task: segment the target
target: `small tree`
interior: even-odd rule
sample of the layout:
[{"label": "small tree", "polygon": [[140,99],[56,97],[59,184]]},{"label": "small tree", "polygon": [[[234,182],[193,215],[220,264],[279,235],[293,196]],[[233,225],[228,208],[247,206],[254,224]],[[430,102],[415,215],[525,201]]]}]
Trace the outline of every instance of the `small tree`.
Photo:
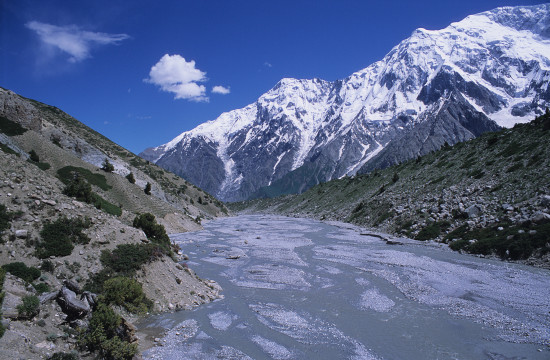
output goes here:
[{"label": "small tree", "polygon": [[392,182],[395,183],[399,180],[399,176],[397,172],[394,172],[393,179],[392,177]]},{"label": "small tree", "polygon": [[151,195],[151,185],[148,181],[147,183],[144,190],[145,194],[150,195]]},{"label": "small tree", "polygon": [[135,217],[133,221],[133,226],[141,229],[146,233],[147,238],[157,243],[164,245],[170,245],[170,240],[163,225],[157,223],[154,215],[150,213],[144,213],[146,214],[141,214]]},{"label": "small tree", "polygon": [[29,156],[30,160],[36,163],[37,163],[41,160],[40,159],[37,153],[33,150],[32,149],[29,153]]},{"label": "small tree", "polygon": [[68,196],[73,197],[80,201],[88,203],[93,203],[94,198],[91,186],[78,172],[74,172],[73,177],[63,190],[63,193]]},{"label": "small tree", "polygon": [[109,173],[114,171],[114,167],[106,157],[101,168],[101,169],[105,171],[105,172],[109,172]]},{"label": "small tree", "polygon": [[135,184],[135,178],[132,172],[130,172],[126,177],[126,178],[131,184]]}]

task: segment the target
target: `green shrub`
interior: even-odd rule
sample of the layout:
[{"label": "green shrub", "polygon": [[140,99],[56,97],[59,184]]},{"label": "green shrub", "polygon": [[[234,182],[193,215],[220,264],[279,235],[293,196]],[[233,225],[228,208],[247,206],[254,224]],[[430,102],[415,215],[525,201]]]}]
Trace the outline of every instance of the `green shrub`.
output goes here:
[{"label": "green shrub", "polygon": [[40,267],[42,271],[50,272],[51,274],[55,270],[55,266],[51,260],[47,259],[43,260]]},{"label": "green shrub", "polygon": [[103,285],[103,293],[105,301],[109,304],[113,304],[124,307],[130,312],[140,314],[146,313],[152,304],[150,300],[148,300],[143,292],[141,284],[135,280],[127,277],[116,277],[106,281]]},{"label": "green shrub", "polygon": [[[464,227],[459,228],[448,234],[447,238],[459,238],[461,239],[450,244],[451,249],[456,250],[464,250],[470,253],[487,255],[491,254],[495,254],[504,259],[510,259],[515,260],[528,258],[536,251],[544,254],[550,251],[545,245],[550,237],[550,222],[539,224],[535,224],[527,223],[522,226],[512,225],[506,222],[493,224],[485,228],[468,230]],[[529,233],[530,230],[534,230],[534,233]],[[475,241],[470,243],[470,239]]]},{"label": "green shrub", "polygon": [[57,171],[58,176],[63,183],[68,184],[74,177],[74,173],[77,173],[89,183],[89,184],[97,186],[103,190],[106,191],[110,190],[112,187],[108,185],[105,176],[102,174],[93,173],[89,170],[84,168],[71,166],[67,166],[62,168]]},{"label": "green shrub", "polygon": [[12,213],[8,212],[6,206],[2,204],[0,204],[0,233],[10,228],[10,223],[12,219]]},{"label": "green shrub", "polygon": [[95,207],[109,214],[114,216],[118,216],[122,215],[122,209],[119,207],[111,203],[104,199],[100,196],[96,194],[93,194],[93,203]]},{"label": "green shrub", "polygon": [[115,273],[123,275],[131,275],[137,270],[139,270],[143,264],[147,263],[164,254],[165,250],[160,247],[153,244],[121,244],[111,251],[109,250],[103,250],[100,259],[103,266],[111,270]]},{"label": "green shrub", "polygon": [[428,240],[434,239],[440,235],[442,230],[446,230],[450,225],[450,223],[446,221],[443,221],[439,222],[434,222],[426,226],[422,229],[420,231],[416,236],[415,239],[423,241]]},{"label": "green shrub", "polygon": [[29,159],[33,162],[37,163],[41,160],[40,159],[37,153],[33,150],[32,149],[29,153]]},{"label": "green shrub", "polygon": [[39,278],[41,274],[40,270],[34,267],[29,267],[21,262],[13,262],[13,263],[2,265],[2,268],[7,272],[29,283],[30,283]]},{"label": "green shrub", "polygon": [[32,318],[37,315],[38,315],[39,311],[39,307],[40,303],[38,297],[32,295],[22,297],[22,304],[17,306],[18,313],[20,317],[28,318]]},{"label": "green shrub", "polygon": [[122,325],[122,318],[116,314],[113,310],[104,303],[100,303],[92,314],[87,331],[83,334],[79,340],[80,345],[91,351],[98,351],[103,359],[131,360],[137,353],[137,344],[131,344],[123,338],[125,334]]},{"label": "green shrub", "polygon": [[62,217],[53,222],[46,222],[40,233],[42,240],[37,247],[37,256],[40,258],[46,258],[52,256],[65,256],[70,255],[74,247],[74,244],[89,244],[90,238],[81,231],[88,228],[92,225],[89,218],[81,219],[77,218],[73,219],[69,219],[65,217]]},{"label": "green shrub", "polygon": [[132,172],[130,172],[126,177],[126,178],[131,184],[135,184],[135,180],[136,181],[134,176]]},{"label": "green shrub", "polygon": [[101,168],[103,171],[108,172],[110,173],[114,171],[114,167],[107,158],[106,158],[103,163]]},{"label": "green shrub", "polygon": [[15,136],[24,134],[24,133],[28,130],[24,128],[19,124],[15,122],[10,120],[3,116],[0,116],[0,133],[3,133],[9,136]]},{"label": "green shrub", "polygon": [[151,195],[151,189],[152,187],[150,183],[148,181],[144,189],[145,194],[150,195]]},{"label": "green shrub", "polygon": [[51,291],[50,290],[50,287],[45,283],[40,283],[36,284],[33,284],[33,286],[38,293],[39,294],[40,294]]},{"label": "green shrub", "polygon": [[513,172],[522,168],[523,168],[523,163],[519,162],[511,166],[505,171],[508,173]]},{"label": "green shrub", "polygon": [[157,223],[154,215],[150,213],[144,213],[136,216],[133,221],[133,226],[136,228],[142,229],[145,233],[148,239],[159,244],[166,246],[170,246],[170,240],[163,225]]},{"label": "green shrub", "polygon": [[499,153],[499,156],[508,157],[509,157],[521,151],[521,144],[515,141],[514,141],[507,146],[504,150]]},{"label": "green shrub", "polygon": [[80,201],[88,203],[92,203],[94,200],[94,195],[91,185],[77,172],[73,172],[72,177],[67,183],[63,191],[65,195],[72,197]]},{"label": "green shrub", "polygon": [[397,172],[394,172],[392,179],[392,183],[396,183],[399,179],[399,176]]},{"label": "green shrub", "polygon": [[5,144],[4,143],[0,143],[0,150],[1,150],[6,153],[9,154],[17,155],[19,158],[19,154],[15,151]]},{"label": "green shrub", "polygon": [[476,179],[481,179],[484,175],[485,177],[485,173],[484,171],[480,169],[477,169],[472,171],[467,175]]}]

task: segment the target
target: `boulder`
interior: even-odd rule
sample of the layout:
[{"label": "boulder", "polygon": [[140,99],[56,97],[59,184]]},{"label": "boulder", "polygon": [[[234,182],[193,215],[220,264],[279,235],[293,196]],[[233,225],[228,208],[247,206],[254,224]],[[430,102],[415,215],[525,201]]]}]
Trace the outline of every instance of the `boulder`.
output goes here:
[{"label": "boulder", "polygon": [[550,215],[546,213],[542,212],[539,211],[534,214],[530,220],[536,223],[540,223],[542,222],[549,221],[550,219]]},{"label": "boulder", "polygon": [[7,273],[4,280],[3,291],[5,294],[2,304],[1,310],[3,317],[10,319],[15,319],[19,318],[19,312],[17,308],[22,302],[22,298],[32,294],[26,290],[25,282],[22,280],[8,273]]},{"label": "boulder", "polygon": [[63,281],[64,285],[64,286],[70,290],[71,290],[77,294],[80,294],[82,291],[79,284],[73,280],[67,279]]},{"label": "boulder", "polygon": [[469,218],[473,218],[478,217],[481,213],[482,209],[481,208],[478,204],[475,204],[465,209],[465,211]]},{"label": "boulder", "polygon": [[91,310],[91,308],[85,297],[82,301],[78,299],[75,292],[71,290],[64,286],[61,290],[58,297],[58,302],[64,312],[70,317],[75,318],[81,318],[87,315]]},{"label": "boulder", "polygon": [[39,295],[38,299],[39,297],[40,304],[44,304],[45,303],[53,300],[57,298],[59,294],[59,291],[53,291],[55,292],[44,293],[40,295]]},{"label": "boulder", "polygon": [[15,233],[16,238],[22,239],[26,239],[28,236],[28,231],[26,230],[16,230]]}]

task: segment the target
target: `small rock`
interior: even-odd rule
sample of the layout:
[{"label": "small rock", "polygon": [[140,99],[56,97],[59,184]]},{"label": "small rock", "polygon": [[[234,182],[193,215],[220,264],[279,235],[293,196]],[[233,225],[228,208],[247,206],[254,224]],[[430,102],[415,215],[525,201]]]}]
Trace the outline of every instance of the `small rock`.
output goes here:
[{"label": "small rock", "polygon": [[469,218],[473,218],[478,217],[481,213],[481,208],[479,205],[475,204],[467,208],[465,211]]},{"label": "small rock", "polygon": [[28,231],[26,230],[16,230],[15,232],[15,236],[20,239],[27,238],[28,234]]},{"label": "small rock", "polygon": [[54,206],[58,203],[56,201],[52,200],[42,199],[42,202],[52,206]]}]

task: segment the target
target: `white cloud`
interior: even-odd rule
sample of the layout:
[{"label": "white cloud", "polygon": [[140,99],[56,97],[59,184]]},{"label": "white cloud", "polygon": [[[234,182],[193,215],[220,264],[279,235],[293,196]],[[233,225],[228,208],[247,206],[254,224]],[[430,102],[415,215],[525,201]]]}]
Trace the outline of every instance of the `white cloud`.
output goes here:
[{"label": "white cloud", "polygon": [[149,77],[145,81],[159,86],[164,91],[174,93],[175,99],[186,99],[199,102],[204,101],[209,101],[206,95],[206,87],[197,83],[208,81],[205,73],[195,67],[195,61],[192,60],[188,62],[181,55],[170,55],[166,54],[150,69]]},{"label": "white cloud", "polygon": [[272,64],[266,61],[265,63],[264,61],[264,66],[270,68],[272,67]]},{"label": "white cloud", "polygon": [[225,95],[230,93],[230,89],[229,87],[219,86],[214,86],[212,89],[212,93],[220,94]]},{"label": "white cloud", "polygon": [[78,62],[90,57],[90,50],[93,45],[103,45],[116,44],[130,37],[125,34],[112,34],[97,32],[84,31],[75,25],[65,26],[58,26],[34,21],[26,23],[26,27],[36,32],[42,42],[48,46],[56,48],[70,55],[69,62]]}]

